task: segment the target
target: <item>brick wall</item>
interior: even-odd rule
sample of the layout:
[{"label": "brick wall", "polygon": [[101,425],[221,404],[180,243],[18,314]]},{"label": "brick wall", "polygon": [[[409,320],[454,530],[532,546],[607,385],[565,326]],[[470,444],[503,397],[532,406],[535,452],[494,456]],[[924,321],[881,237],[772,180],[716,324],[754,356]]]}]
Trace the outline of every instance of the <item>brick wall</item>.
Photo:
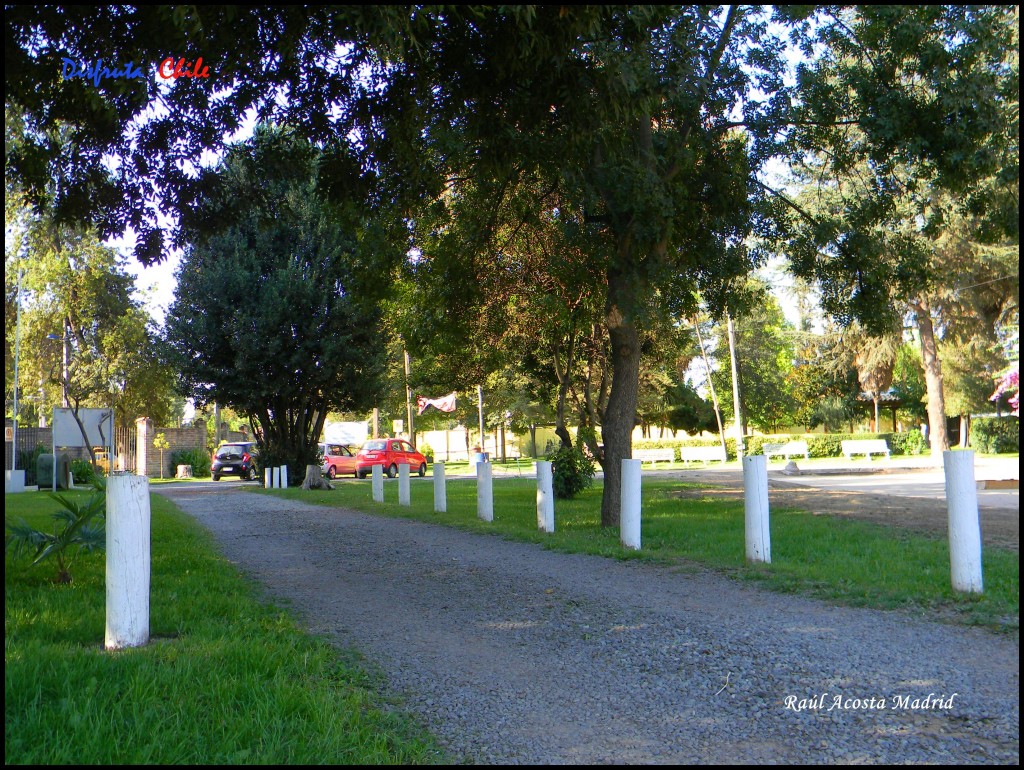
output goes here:
[{"label": "brick wall", "polygon": [[138,436],[138,473],[153,478],[161,478],[161,452],[153,445],[157,434],[163,434],[170,447],[162,452],[163,478],[173,478],[177,469],[172,465],[172,457],[175,451],[197,449],[207,452],[206,443],[207,431],[205,423],[199,421],[193,427],[179,428],[154,428],[150,419],[141,419],[137,422]]}]

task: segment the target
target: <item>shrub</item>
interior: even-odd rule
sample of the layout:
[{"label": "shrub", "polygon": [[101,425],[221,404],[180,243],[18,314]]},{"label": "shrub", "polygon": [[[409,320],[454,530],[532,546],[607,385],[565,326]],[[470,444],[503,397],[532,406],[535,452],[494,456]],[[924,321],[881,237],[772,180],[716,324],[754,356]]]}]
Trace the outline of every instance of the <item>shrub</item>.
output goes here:
[{"label": "shrub", "polygon": [[171,454],[171,463],[173,468],[179,465],[191,465],[193,477],[200,478],[210,477],[211,473],[211,459],[204,449],[199,448],[184,450],[177,450]]},{"label": "shrub", "polygon": [[74,459],[70,464],[73,477],[75,484],[91,484],[95,476],[95,469],[90,461],[82,459]]},{"label": "shrub", "polygon": [[562,447],[546,458],[552,462],[553,492],[557,499],[572,499],[592,484],[595,471],[595,463],[579,449]]},{"label": "shrub", "polygon": [[63,509],[52,515],[58,526],[52,534],[32,527],[22,519],[12,520],[5,517],[6,535],[6,549],[15,559],[27,554],[33,558],[33,566],[53,556],[57,563],[56,583],[67,584],[72,582],[70,568],[76,555],[83,551],[105,550],[106,541],[105,524],[106,497],[104,479],[97,478],[93,480],[94,493],[86,500],[59,494],[49,494]]},{"label": "shrub", "polygon": [[993,453],[1006,453],[1019,452],[1019,418],[1011,416],[1000,418],[978,418],[972,421],[970,428],[970,443],[978,452]]}]

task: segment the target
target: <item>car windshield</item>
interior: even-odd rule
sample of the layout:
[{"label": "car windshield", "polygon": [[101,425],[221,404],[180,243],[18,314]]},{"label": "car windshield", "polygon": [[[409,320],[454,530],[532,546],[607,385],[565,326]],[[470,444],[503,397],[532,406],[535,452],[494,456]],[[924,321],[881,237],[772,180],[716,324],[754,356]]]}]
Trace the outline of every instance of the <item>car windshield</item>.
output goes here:
[{"label": "car windshield", "polygon": [[222,458],[230,456],[240,456],[248,451],[248,446],[241,444],[228,444],[220,446],[216,453],[216,458]]},{"label": "car windshield", "polygon": [[369,451],[382,451],[386,449],[386,441],[382,440],[373,440],[368,442],[364,445],[363,449]]}]

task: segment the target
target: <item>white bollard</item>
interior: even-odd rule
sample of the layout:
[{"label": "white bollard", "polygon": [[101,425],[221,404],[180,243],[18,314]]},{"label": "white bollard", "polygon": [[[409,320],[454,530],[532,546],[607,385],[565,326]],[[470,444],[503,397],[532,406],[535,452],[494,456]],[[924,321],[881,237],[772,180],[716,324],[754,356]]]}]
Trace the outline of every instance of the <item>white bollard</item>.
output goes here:
[{"label": "white bollard", "polygon": [[434,512],[439,513],[446,512],[445,462],[435,462],[433,466],[434,502]]},{"label": "white bollard", "polygon": [[553,486],[552,463],[548,461],[537,461],[536,466],[537,488],[537,517],[538,529],[547,533],[554,533],[554,503]]},{"label": "white bollard", "polygon": [[493,499],[491,465],[487,462],[480,462],[476,464],[477,487],[477,497],[478,517],[482,520],[488,522],[493,521]]},{"label": "white bollard", "polygon": [[276,489],[280,487],[280,467],[278,466],[272,469],[272,488]]},{"label": "white bollard", "polygon": [[399,504],[403,506],[411,506],[410,491],[410,473],[408,464],[401,464],[398,466],[399,498]]},{"label": "white bollard", "polygon": [[118,649],[146,645],[149,640],[150,589],[151,571],[151,513],[148,478],[131,474],[116,474],[108,477],[106,496],[106,610],[105,649]]},{"label": "white bollard", "polygon": [[974,473],[974,452],[970,450],[958,451],[944,451],[943,456],[947,505],[952,588],[956,591],[978,593],[983,592],[981,537],[976,483]]},{"label": "white bollard", "polygon": [[375,464],[372,468],[372,493],[374,502],[384,503],[384,493],[383,466]]},{"label": "white bollard", "polygon": [[620,526],[620,540],[624,547],[635,550],[640,550],[641,546],[641,461],[633,459],[623,459],[621,467],[621,479],[620,502],[621,513]]},{"label": "white bollard", "polygon": [[286,464],[281,467],[281,488],[288,489],[288,469]]},{"label": "white bollard", "polygon": [[742,458],[744,488],[746,557],[748,562],[771,562],[768,486],[767,475],[767,459],[765,455],[747,455]]},{"label": "white bollard", "polygon": [[269,489],[273,487],[273,473],[271,468],[267,467],[265,470],[265,488]]}]

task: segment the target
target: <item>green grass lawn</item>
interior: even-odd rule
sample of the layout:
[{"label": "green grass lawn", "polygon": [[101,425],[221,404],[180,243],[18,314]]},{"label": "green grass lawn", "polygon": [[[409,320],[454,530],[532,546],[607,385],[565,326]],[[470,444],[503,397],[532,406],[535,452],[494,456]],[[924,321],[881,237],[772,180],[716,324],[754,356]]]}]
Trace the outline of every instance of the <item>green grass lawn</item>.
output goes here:
[{"label": "green grass lawn", "polygon": [[[105,619],[104,554],[81,555],[71,567],[74,583],[60,587],[51,583],[55,570],[50,561],[27,569],[24,562],[5,561],[5,764],[412,764],[444,761],[432,740],[378,695],[382,685],[356,658],[302,632],[287,614],[259,600],[257,591],[216,550],[204,530],[161,497],[153,495],[150,645],[112,653],[103,649]],[[56,504],[40,492],[5,496],[6,514],[22,517],[38,528],[48,528]]]},{"label": "green grass lawn", "polygon": [[651,476],[643,480],[642,551],[623,550],[617,530],[600,528],[601,481],[574,501],[556,501],[556,532],[550,535],[537,531],[535,480],[495,477],[493,488],[495,520],[487,524],[476,517],[476,479],[448,479],[446,514],[433,513],[432,480],[412,479],[410,507],[398,506],[398,480],[386,481],[384,505],[372,502],[370,481],[339,480],[333,491],[253,490],[329,506],[347,507],[376,514],[406,517],[538,543],[560,551],[655,560],[678,569],[711,568],[739,579],[755,581],[774,590],[799,593],[849,605],[918,611],[959,623],[983,625],[995,630],[1017,632],[1019,621],[1019,562],[1017,553],[987,547],[983,554],[985,593],[980,596],[961,595],[951,589],[948,543],[942,538],[913,534],[904,530],[790,510],[771,511],[771,565],[746,565],[743,503],[711,499],[683,500],[676,495],[680,489],[700,487]]}]

